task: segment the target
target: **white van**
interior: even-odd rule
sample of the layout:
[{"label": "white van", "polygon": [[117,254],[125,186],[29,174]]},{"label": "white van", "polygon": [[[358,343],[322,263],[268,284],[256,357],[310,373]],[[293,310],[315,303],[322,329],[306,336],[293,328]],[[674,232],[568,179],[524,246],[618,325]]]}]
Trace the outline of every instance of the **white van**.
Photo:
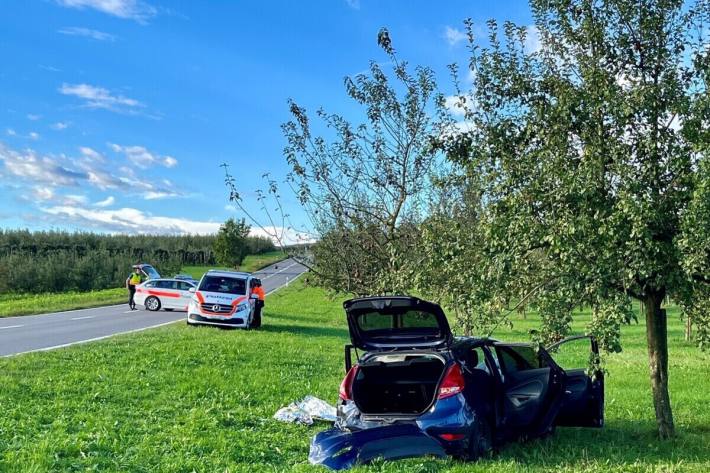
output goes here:
[{"label": "white van", "polygon": [[255,320],[257,295],[251,296],[251,290],[253,277],[250,273],[226,271],[210,270],[203,275],[197,288],[193,289],[194,293],[187,310],[187,323],[193,325],[200,324],[244,328],[257,327],[261,324]]}]

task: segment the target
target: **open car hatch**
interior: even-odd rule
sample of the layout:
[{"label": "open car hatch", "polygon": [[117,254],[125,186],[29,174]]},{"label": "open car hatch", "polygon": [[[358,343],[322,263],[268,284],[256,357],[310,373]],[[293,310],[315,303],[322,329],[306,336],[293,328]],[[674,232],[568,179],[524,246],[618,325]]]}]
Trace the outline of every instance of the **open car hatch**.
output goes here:
[{"label": "open car hatch", "polygon": [[414,297],[398,296],[384,296],[353,299],[343,302],[347,317],[351,340],[354,346],[366,351],[406,348],[437,348],[449,345],[453,337],[446,317],[440,306]]},{"label": "open car hatch", "polygon": [[323,465],[335,470],[347,469],[357,464],[364,464],[376,459],[393,460],[397,459],[430,455],[442,458],[446,457],[446,453],[440,443],[435,440],[413,424],[397,424],[351,432],[338,429],[332,429],[318,433],[312,440],[309,457],[310,463]]}]

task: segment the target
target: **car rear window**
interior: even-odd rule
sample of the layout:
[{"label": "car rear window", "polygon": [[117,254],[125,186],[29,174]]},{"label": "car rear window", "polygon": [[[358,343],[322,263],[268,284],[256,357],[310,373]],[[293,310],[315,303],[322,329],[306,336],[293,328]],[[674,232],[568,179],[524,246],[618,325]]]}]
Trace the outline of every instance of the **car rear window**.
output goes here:
[{"label": "car rear window", "polygon": [[440,332],[437,318],[434,314],[426,312],[414,310],[407,310],[405,311],[388,313],[376,312],[376,311],[360,313],[357,317],[357,322],[361,331],[366,332],[379,331],[393,329],[408,329]]},{"label": "car rear window", "polygon": [[238,295],[246,295],[246,281],[245,279],[220,276],[204,276],[200,285],[199,290],[209,292],[224,293]]}]

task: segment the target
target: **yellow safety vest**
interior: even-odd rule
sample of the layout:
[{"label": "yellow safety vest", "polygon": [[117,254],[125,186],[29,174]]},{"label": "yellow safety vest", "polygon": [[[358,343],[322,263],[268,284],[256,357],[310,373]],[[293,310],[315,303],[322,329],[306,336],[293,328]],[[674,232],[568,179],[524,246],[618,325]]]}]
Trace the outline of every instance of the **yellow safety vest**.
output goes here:
[{"label": "yellow safety vest", "polygon": [[141,277],[139,274],[133,273],[132,273],[130,277],[129,285],[136,285],[141,283]]}]

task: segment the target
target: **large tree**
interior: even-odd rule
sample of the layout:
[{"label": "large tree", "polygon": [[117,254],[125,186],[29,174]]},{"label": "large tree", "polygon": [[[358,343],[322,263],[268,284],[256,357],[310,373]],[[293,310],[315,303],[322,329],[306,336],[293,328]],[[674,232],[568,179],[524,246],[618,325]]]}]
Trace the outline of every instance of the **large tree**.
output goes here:
[{"label": "large tree", "polygon": [[242,263],[248,252],[248,238],[250,230],[250,226],[246,223],[244,219],[238,220],[231,218],[221,225],[213,245],[213,249],[219,264],[233,268],[237,268]]},{"label": "large tree", "polygon": [[678,0],[531,0],[536,28],[490,24],[489,44],[481,48],[470,24],[472,91],[459,93],[447,103],[465,111],[465,120],[438,134],[437,142],[468,179],[469,191],[479,195],[481,248],[475,253],[479,283],[490,283],[489,308],[503,317],[502,307],[509,301],[534,300],[542,313],[544,340],[558,339],[569,331],[574,309],[584,303],[594,309],[589,331],[599,336],[608,351],[620,350],[620,325],[633,319],[631,299],[641,300],[644,306],[652,393],[660,438],[668,438],[675,433],[668,386],[667,314],[662,305],[667,297],[680,303],[697,328],[698,341],[708,342],[708,284],[710,280],[710,186],[708,147],[708,49],[707,34],[709,3],[704,0],[691,4]]}]

